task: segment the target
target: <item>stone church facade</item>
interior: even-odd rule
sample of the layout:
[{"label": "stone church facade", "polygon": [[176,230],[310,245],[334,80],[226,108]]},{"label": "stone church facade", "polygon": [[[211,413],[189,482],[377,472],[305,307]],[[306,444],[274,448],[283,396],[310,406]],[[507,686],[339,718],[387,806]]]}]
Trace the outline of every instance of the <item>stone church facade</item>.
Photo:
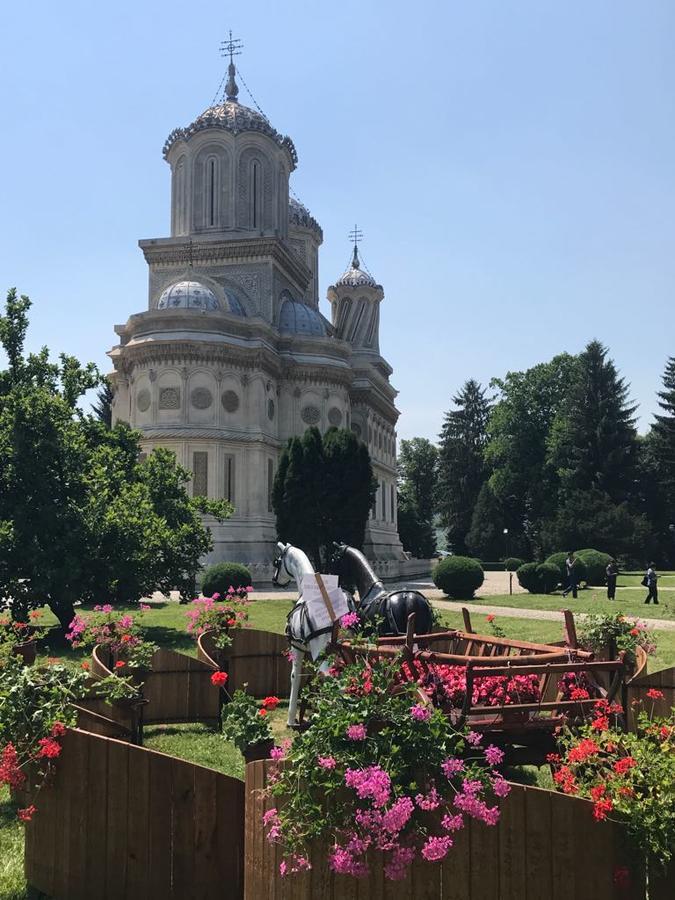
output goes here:
[{"label": "stone church facade", "polygon": [[251,565],[259,580],[266,581],[276,536],[271,494],[279,456],[287,439],[316,424],[323,432],[331,426],[348,427],[368,445],[379,489],[368,524],[365,551],[387,574],[396,575],[404,557],[397,533],[396,488],[396,392],[389,381],[393,370],[380,354],[378,331],[383,289],[360,265],[356,248],[350,268],[328,289],[331,322],[319,311],[318,260],[323,230],[305,207],[289,196],[289,178],[298,163],[293,141],[277,132],[262,114],[239,103],[234,66],[231,62],[225,100],[207,109],[190,126],[172,131],[164,146],[164,157],[171,169],[171,236],[139,241],[149,268],[148,308],[115,329],[120,341],[109,353],[113,366],[113,421],[124,420],[140,431],[144,453],[159,445],[173,450],[179,462],[193,472],[193,493],[232,500],[236,513],[224,523],[209,521],[215,545],[208,561],[233,560]]}]

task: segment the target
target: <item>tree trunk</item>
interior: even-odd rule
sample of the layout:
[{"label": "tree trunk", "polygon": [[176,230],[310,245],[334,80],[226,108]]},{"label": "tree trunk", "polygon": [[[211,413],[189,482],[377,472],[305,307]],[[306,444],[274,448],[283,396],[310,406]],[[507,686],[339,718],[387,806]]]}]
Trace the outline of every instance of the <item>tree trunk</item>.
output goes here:
[{"label": "tree trunk", "polygon": [[64,602],[49,601],[48,605],[53,614],[56,616],[63,631],[64,637],[71,623],[75,616],[75,610],[72,601],[62,601]]}]

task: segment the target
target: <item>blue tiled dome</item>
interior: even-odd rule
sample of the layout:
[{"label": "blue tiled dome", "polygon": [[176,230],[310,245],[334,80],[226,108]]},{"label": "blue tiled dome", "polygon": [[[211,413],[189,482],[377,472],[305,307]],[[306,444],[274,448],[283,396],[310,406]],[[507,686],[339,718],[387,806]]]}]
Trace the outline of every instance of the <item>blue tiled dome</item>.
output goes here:
[{"label": "blue tiled dome", "polygon": [[302,334],[318,336],[325,336],[326,330],[324,322],[318,311],[302,303],[286,297],[281,306],[279,320],[279,331],[283,334]]},{"label": "blue tiled dome", "polygon": [[[157,309],[199,309],[207,311],[217,311],[223,307],[212,290],[198,281],[181,281],[170,286],[163,291],[159,299]],[[225,290],[226,307],[224,311],[243,317],[247,315],[238,297],[231,291]]]}]

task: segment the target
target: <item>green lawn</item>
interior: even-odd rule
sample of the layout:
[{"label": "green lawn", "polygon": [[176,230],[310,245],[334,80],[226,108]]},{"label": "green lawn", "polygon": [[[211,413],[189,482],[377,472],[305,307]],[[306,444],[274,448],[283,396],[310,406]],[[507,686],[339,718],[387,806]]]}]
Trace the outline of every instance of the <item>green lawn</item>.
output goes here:
[{"label": "green lawn", "polygon": [[455,601],[445,598],[450,602],[456,603],[459,607],[466,606],[470,609],[472,602],[488,605],[528,609],[534,609],[558,611],[562,609],[568,609],[580,613],[612,614],[619,611],[642,618],[675,619],[675,591],[661,591],[659,606],[643,603],[647,592],[643,589],[625,589],[617,592],[617,599],[613,601],[607,599],[605,589],[598,588],[579,589],[577,600],[570,595],[563,597],[561,592],[546,595],[540,594],[521,593],[510,595],[481,596],[479,592],[473,601],[459,600]]}]

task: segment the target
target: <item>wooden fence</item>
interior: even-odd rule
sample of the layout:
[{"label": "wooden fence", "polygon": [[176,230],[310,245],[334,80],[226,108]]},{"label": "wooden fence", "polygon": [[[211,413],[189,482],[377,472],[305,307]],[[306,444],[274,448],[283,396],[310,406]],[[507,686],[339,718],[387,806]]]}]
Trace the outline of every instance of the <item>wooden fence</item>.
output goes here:
[{"label": "wooden fence", "polygon": [[243,897],[244,819],[244,786],[241,781],[203,767],[139,747],[76,730],[69,730],[63,739],[63,747],[52,783],[43,789],[34,802],[39,809],[26,828],[25,870],[28,884],[55,900],[214,900]]},{"label": "wooden fence", "polygon": [[232,692],[247,684],[247,691],[256,697],[275,696],[286,699],[290,693],[290,681],[291,665],[287,658],[288,642],[286,636],[275,633],[248,629],[237,629],[232,632],[232,645],[224,651],[218,651],[215,647],[211,636],[207,631],[199,640],[199,657],[204,663],[223,668],[228,672],[228,691]]},{"label": "wooden fence", "polygon": [[[455,843],[443,864],[416,862],[404,881],[386,882],[381,865],[374,866],[370,878],[358,880],[329,872],[325,846],[311,855],[312,871],[282,879],[277,872],[281,858],[278,846],[266,842],[261,822],[263,813],[272,804],[261,796],[270,764],[269,760],[248,764],[246,778],[245,900],[402,900],[579,900],[644,900],[647,891],[638,866],[631,865],[627,839],[621,827],[611,822],[598,823],[593,819],[591,802],[540,789],[512,784],[512,792],[501,804],[502,814],[498,826],[488,827],[473,821],[455,836]],[[671,900],[675,866],[666,877],[651,873],[649,900]],[[630,886],[622,890],[617,885],[617,870],[631,866]]]},{"label": "wooden fence", "polygon": [[[635,728],[636,710],[633,701],[642,701],[642,709],[655,716],[666,716],[670,714],[671,709],[675,708],[675,667],[666,669],[651,673],[644,672],[631,680],[627,687],[629,723],[629,727]],[[652,689],[659,691],[664,695],[662,699],[653,700],[647,696],[648,691]]]}]

